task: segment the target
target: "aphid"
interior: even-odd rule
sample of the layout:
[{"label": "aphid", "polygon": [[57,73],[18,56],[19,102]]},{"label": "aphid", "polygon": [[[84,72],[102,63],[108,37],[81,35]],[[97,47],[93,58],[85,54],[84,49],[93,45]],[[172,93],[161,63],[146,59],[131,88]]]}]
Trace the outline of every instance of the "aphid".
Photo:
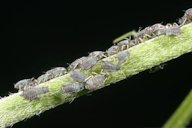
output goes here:
[{"label": "aphid", "polygon": [[84,74],[84,73],[77,69],[74,70],[70,72],[70,76],[71,76],[73,80],[80,82],[84,82],[84,81],[86,77]]},{"label": "aphid", "polygon": [[28,88],[22,92],[21,96],[22,96],[26,99],[30,101],[35,100],[33,99],[38,99],[41,95],[46,93],[50,91],[49,90],[48,87],[30,87],[32,88]]},{"label": "aphid", "polygon": [[184,12],[186,13],[184,15],[180,20],[179,18],[179,23],[181,26],[192,21],[192,8],[188,9]]},{"label": "aphid", "polygon": [[67,72],[66,68],[62,67],[57,67],[52,69],[47,71],[46,74],[50,74],[54,77],[52,78],[56,77],[61,76],[67,73]]},{"label": "aphid", "polygon": [[131,47],[131,42],[132,44],[131,39],[126,39],[124,40],[123,40],[118,43],[117,42],[117,46],[119,46],[121,50],[123,50],[127,49]]},{"label": "aphid", "polygon": [[38,84],[46,82],[49,80],[54,78],[57,77],[61,76],[67,73],[67,72],[66,68],[62,67],[57,67],[55,68],[54,68],[50,70],[49,70],[44,74],[38,77],[37,80]]},{"label": "aphid", "polygon": [[165,26],[159,23],[152,25],[151,28],[151,33],[150,31],[151,36],[158,36],[164,34],[165,28]]},{"label": "aphid", "polygon": [[46,82],[51,79],[52,79],[52,75],[50,74],[46,74],[48,73],[44,74],[38,77],[37,80],[38,84]]},{"label": "aphid", "polygon": [[145,37],[150,37],[151,33],[151,27],[146,27],[146,28],[142,30],[137,33],[136,37],[139,38],[143,39]]},{"label": "aphid", "polygon": [[106,52],[108,56],[109,56],[113,55],[117,53],[122,49],[118,46],[111,46]]},{"label": "aphid", "polygon": [[138,32],[137,37],[138,38],[144,39],[147,38],[148,39],[149,38],[153,38],[151,37],[162,35],[164,32],[165,26],[159,23],[155,24],[151,26],[147,27],[144,29]]},{"label": "aphid", "polygon": [[116,71],[120,69],[120,66],[119,66],[108,61],[103,61],[102,66],[102,67],[104,71],[111,72]]},{"label": "aphid", "polygon": [[67,71],[75,70],[73,69],[79,68],[79,64],[80,65],[88,58],[86,57],[82,57],[78,59],[73,62],[69,65],[67,69],[69,70]]},{"label": "aphid", "polygon": [[88,90],[93,91],[100,88],[104,86],[105,78],[105,76],[103,75],[97,74],[93,76],[89,76],[91,77],[87,78],[85,88]]},{"label": "aphid", "polygon": [[124,62],[128,57],[129,53],[127,50],[123,50],[125,51],[120,51],[117,55],[117,56],[119,63],[120,64]]},{"label": "aphid", "polygon": [[17,82],[14,86],[14,88],[20,90],[18,91],[22,91],[29,87],[34,86],[38,85],[37,84],[37,81],[33,78],[29,79],[24,79]]},{"label": "aphid", "polygon": [[88,57],[80,64],[80,68],[86,70],[88,70],[89,69],[97,63],[97,58],[92,56],[93,57]]},{"label": "aphid", "polygon": [[175,22],[173,25],[169,24],[166,25],[165,34],[165,35],[170,36],[176,36],[180,34],[181,34],[180,26],[178,26]]},{"label": "aphid", "polygon": [[101,59],[106,57],[105,53],[102,51],[96,51],[89,53],[89,57],[96,57],[97,59],[97,61]]},{"label": "aphid", "polygon": [[72,94],[77,93],[83,90],[84,88],[84,84],[82,83],[77,82],[74,82],[66,84],[61,88],[63,89],[61,89],[63,93],[67,93]]}]

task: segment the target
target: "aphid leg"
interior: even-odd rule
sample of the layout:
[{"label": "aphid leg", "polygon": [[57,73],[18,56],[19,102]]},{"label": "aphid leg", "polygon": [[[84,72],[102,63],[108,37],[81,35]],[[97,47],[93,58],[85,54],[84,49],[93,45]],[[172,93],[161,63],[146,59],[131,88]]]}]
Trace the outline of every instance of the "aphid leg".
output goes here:
[{"label": "aphid leg", "polygon": [[153,67],[150,69],[149,68],[149,73],[154,73],[163,69],[165,69],[163,68],[167,65],[164,63],[162,64],[161,64],[157,66]]}]

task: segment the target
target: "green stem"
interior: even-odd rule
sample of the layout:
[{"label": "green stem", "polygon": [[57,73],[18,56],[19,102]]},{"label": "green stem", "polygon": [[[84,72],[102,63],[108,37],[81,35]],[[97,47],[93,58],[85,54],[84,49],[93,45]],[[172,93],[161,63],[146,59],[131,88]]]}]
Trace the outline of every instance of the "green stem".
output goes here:
[{"label": "green stem", "polygon": [[[192,23],[182,26],[182,32],[180,35],[172,37],[165,36],[163,35],[147,41],[133,47],[129,49],[130,57],[121,65],[121,69],[115,72],[107,73],[107,78],[105,82],[105,86],[112,84],[110,83],[115,83],[128,77],[137,74],[142,71],[146,70],[165,62],[178,57],[184,54],[192,51]],[[0,126],[1,128],[12,125],[18,122],[31,117],[35,115],[38,115],[43,112],[50,109],[55,107],[63,103],[71,101],[76,98],[82,95],[89,93],[88,91],[84,91],[80,93],[76,94],[64,94],[60,91],[62,86],[67,83],[73,81],[69,74],[53,79],[47,82],[43,83],[37,86],[47,86],[49,89],[49,93],[42,95],[38,100],[29,101],[20,96],[21,92],[16,93],[4,98],[0,99]],[[85,71],[86,75],[91,75],[92,72],[101,73],[102,69],[100,60],[92,69]],[[116,55],[114,55],[103,59],[117,63],[117,59]]]},{"label": "green stem", "polygon": [[189,123],[192,117],[192,90],[191,90],[184,100],[183,100],[181,104],[169,119],[164,125],[163,128],[185,128]]}]

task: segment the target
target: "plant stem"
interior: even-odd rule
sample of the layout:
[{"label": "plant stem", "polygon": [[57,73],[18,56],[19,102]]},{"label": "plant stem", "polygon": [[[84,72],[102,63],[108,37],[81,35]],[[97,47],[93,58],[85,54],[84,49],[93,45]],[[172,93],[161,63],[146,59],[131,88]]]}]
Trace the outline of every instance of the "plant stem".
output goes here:
[{"label": "plant stem", "polygon": [[192,90],[191,90],[184,100],[183,100],[181,104],[173,114],[164,125],[163,128],[185,128],[189,123],[192,117]]},{"label": "plant stem", "polygon": [[[121,65],[121,69],[117,71],[113,72],[107,73],[105,84],[103,87],[110,85],[111,83],[115,83],[128,77],[137,74],[142,71],[146,70],[165,62],[178,57],[184,54],[192,51],[192,23],[182,26],[182,33],[177,36],[166,36],[162,35],[142,43],[130,48],[129,51],[130,55],[126,61]],[[11,126],[16,123],[23,120],[39,114],[45,111],[55,107],[66,102],[72,101],[74,99],[82,95],[89,93],[89,92],[85,90],[79,93],[75,94],[65,94],[60,91],[62,86],[68,83],[73,81],[69,74],[61,76],[39,85],[37,86],[47,86],[49,89],[49,93],[43,95],[38,99],[29,101],[20,96],[21,92],[16,93],[4,98],[0,100],[0,128]],[[91,72],[101,73],[102,71],[101,61],[98,61],[94,67],[89,70],[83,71],[88,77],[93,73]],[[111,61],[116,64],[118,63],[117,59],[116,54],[109,57],[102,59],[105,60]]]}]

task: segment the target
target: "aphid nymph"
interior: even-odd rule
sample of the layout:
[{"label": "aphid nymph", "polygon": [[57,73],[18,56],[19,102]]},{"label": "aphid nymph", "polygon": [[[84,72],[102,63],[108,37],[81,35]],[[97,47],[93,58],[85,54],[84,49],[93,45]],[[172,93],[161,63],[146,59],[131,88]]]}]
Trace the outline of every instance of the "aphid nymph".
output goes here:
[{"label": "aphid nymph", "polygon": [[52,75],[50,74],[45,73],[45,74],[42,75],[37,78],[37,80],[38,84],[46,82],[51,79],[52,79]]},{"label": "aphid nymph", "polygon": [[37,81],[35,79],[31,78],[32,79],[24,79],[17,82],[14,86],[14,88],[20,90],[18,91],[22,91],[31,86],[36,86],[37,85]]},{"label": "aphid nymph", "polygon": [[101,59],[106,57],[106,56],[103,51],[96,51],[89,53],[89,57],[96,57],[97,59],[97,61]]},{"label": "aphid nymph", "polygon": [[91,77],[87,78],[85,88],[88,90],[93,91],[100,88],[104,86],[105,78],[105,76],[103,75],[97,74],[93,76],[89,76]]},{"label": "aphid nymph", "polygon": [[84,60],[86,61],[84,61],[80,64],[80,68],[86,70],[88,70],[89,69],[97,63],[97,58],[92,56],[90,57],[86,57],[88,58]]},{"label": "aphid nymph", "polygon": [[120,64],[121,64],[128,58],[129,52],[126,50],[122,51],[120,51],[117,55],[117,56],[119,63]]},{"label": "aphid nymph", "polygon": [[80,82],[84,82],[84,81],[86,77],[84,74],[84,73],[77,69],[76,69],[70,72],[70,74],[71,78],[76,81]]},{"label": "aphid nymph", "polygon": [[180,34],[181,34],[180,25],[179,27],[176,23],[172,25],[170,24],[166,25],[165,34],[165,35],[170,36],[176,36]]},{"label": "aphid nymph", "polygon": [[120,66],[117,65],[112,63],[112,62],[107,61],[103,61],[102,66],[103,70],[109,72],[111,72],[116,71],[120,69]]},{"label": "aphid nymph", "polygon": [[49,70],[44,74],[38,77],[37,80],[39,84],[42,83],[47,82],[47,81],[56,77],[62,76],[63,75],[67,73],[67,72],[66,68],[62,67],[58,67],[54,68],[50,70]]},{"label": "aphid nymph", "polygon": [[77,82],[74,82],[66,84],[61,88],[63,89],[61,89],[63,93],[65,93],[72,94],[77,93],[83,90],[84,88],[84,84],[82,83]]},{"label": "aphid nymph", "polygon": [[54,77],[62,76],[63,75],[67,73],[67,72],[66,68],[62,67],[57,67],[55,68],[54,68],[50,70],[47,71],[46,74],[50,74]]},{"label": "aphid nymph", "polygon": [[88,58],[86,57],[82,57],[78,59],[73,62],[69,65],[67,69],[69,70],[67,71],[71,71],[77,68],[79,68],[79,64],[80,65]]},{"label": "aphid nymph", "polygon": [[113,55],[117,53],[122,49],[118,46],[111,46],[106,52],[108,56],[109,56]]},{"label": "aphid nymph", "polygon": [[28,88],[22,92],[21,96],[22,96],[26,99],[30,101],[35,100],[33,99],[38,99],[41,95],[46,93],[50,91],[49,90],[48,87],[30,87],[32,88]]},{"label": "aphid nymph", "polygon": [[152,25],[151,28],[151,33],[152,35],[150,36],[155,35],[153,36],[158,36],[164,34],[165,28],[165,26],[159,23]]},{"label": "aphid nymph", "polygon": [[188,9],[184,12],[186,13],[184,15],[180,20],[179,18],[179,23],[181,26],[192,21],[192,8]]}]

